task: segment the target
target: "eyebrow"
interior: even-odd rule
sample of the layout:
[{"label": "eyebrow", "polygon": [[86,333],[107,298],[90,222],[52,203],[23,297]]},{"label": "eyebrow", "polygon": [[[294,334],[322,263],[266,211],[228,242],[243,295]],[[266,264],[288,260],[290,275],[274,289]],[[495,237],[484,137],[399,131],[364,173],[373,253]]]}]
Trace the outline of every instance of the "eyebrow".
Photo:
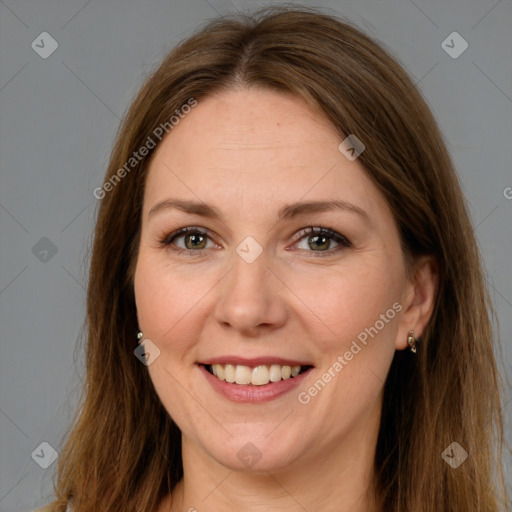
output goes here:
[{"label": "eyebrow", "polygon": [[[357,214],[362,217],[369,223],[370,219],[366,211],[355,205],[341,200],[333,200],[329,201],[313,201],[297,202],[286,205],[278,211],[278,219],[289,219],[308,214],[339,210]],[[176,209],[185,213],[199,215],[208,218],[221,220],[223,216],[218,208],[203,202],[170,198],[159,202],[152,207],[148,214],[148,219],[152,217],[158,212],[169,209]]]}]

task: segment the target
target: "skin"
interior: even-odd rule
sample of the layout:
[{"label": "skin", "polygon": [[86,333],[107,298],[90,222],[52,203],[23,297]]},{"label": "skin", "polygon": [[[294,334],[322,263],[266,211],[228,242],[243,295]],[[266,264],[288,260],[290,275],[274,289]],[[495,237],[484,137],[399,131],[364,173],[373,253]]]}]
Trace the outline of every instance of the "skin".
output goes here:
[{"label": "skin", "polygon": [[[358,160],[350,161],[337,149],[342,139],[333,127],[300,98],[266,89],[233,89],[203,99],[161,142],[151,162],[144,197],[141,238],[134,282],[139,328],[160,349],[160,356],[147,368],[163,405],[182,431],[184,477],[173,494],[163,500],[158,510],[263,511],[374,511],[372,468],[378,433],[384,384],[395,350],[407,349],[407,333],[412,329],[420,337],[432,312],[437,276],[434,262],[428,256],[417,261],[410,280],[406,272],[396,224],[384,198],[369,179]],[[273,356],[309,361],[315,367],[298,389],[263,404],[236,404],[219,395],[207,381],[196,363],[212,357],[229,354],[248,357]],[[402,308],[336,375],[307,405],[298,402],[298,392],[307,391],[367,327],[372,326],[397,302]],[[343,210],[314,213],[278,221],[277,212],[286,204],[301,201],[344,200],[364,210],[369,218]],[[171,209],[162,210],[148,218],[149,211],[155,204],[170,197],[211,203],[222,212],[222,221]],[[314,234],[300,232],[309,226],[330,228],[351,240],[346,248],[331,238],[314,244]],[[264,252],[249,265],[235,250],[248,235],[257,241]],[[196,241],[182,235],[166,248],[159,241],[182,227],[200,228],[210,236]],[[261,452],[261,459],[248,469],[236,455],[250,441]],[[205,250],[201,255],[194,254],[194,243]],[[176,248],[186,249],[190,255],[176,253]]]}]

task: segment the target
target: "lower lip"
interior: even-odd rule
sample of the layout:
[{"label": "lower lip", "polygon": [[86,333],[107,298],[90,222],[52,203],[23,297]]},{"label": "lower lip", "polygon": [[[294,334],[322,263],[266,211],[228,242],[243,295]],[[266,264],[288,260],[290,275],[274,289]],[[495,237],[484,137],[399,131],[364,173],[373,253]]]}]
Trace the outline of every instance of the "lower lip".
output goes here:
[{"label": "lower lip", "polygon": [[241,385],[234,383],[229,383],[218,378],[210,373],[205,366],[200,364],[199,368],[213,388],[221,395],[234,402],[245,403],[263,403],[277,398],[295,389],[309,374],[313,368],[310,368],[296,377],[290,378],[273,383],[258,386],[256,385]]}]

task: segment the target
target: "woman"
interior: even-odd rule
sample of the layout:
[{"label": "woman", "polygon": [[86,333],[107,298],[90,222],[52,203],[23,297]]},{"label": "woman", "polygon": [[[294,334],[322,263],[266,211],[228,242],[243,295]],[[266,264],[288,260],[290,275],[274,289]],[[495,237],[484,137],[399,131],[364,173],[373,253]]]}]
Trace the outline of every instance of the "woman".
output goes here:
[{"label": "woman", "polygon": [[87,318],[87,376],[83,402],[59,460],[56,499],[46,510],[100,511],[307,510],[331,511],[498,512],[508,505],[500,456],[503,439],[502,403],[489,318],[490,305],[474,234],[452,163],[431,112],[405,71],[381,46],[349,24],[309,8],[267,8],[252,16],[216,19],[172,51],[140,90],[121,127],[103,186],[94,191],[100,202],[90,271]]}]

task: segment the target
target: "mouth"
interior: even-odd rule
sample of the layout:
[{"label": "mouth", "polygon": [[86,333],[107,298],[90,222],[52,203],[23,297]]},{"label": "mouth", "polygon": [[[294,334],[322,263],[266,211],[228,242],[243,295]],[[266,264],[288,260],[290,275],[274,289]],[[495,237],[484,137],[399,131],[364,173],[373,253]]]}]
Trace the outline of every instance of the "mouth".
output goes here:
[{"label": "mouth", "polygon": [[261,404],[278,399],[289,395],[306,380],[315,368],[309,361],[291,359],[272,356],[266,356],[254,358],[248,358],[232,355],[226,355],[213,358],[196,363],[198,367],[212,388],[221,396],[235,403],[244,403]]},{"label": "mouth", "polygon": [[255,365],[227,364],[214,363],[212,364],[202,364],[208,373],[220,380],[230,384],[245,386],[264,386],[272,383],[276,383],[290,379],[294,379],[312,369],[312,365],[263,364]]}]

